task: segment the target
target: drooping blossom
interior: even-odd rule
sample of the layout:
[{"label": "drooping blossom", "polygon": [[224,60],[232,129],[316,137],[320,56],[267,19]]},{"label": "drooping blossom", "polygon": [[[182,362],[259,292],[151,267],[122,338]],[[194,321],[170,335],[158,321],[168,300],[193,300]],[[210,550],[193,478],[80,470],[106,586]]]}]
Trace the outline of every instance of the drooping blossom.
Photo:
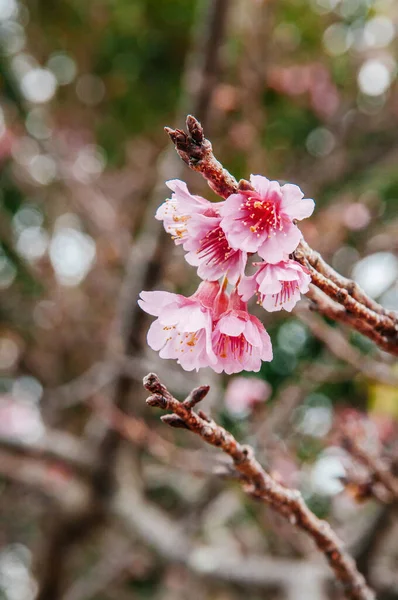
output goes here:
[{"label": "drooping blossom", "polygon": [[166,200],[159,208],[156,214],[156,218],[163,221],[165,230],[171,234],[176,244],[182,244],[184,249],[188,253],[185,257],[189,264],[198,268],[198,276],[204,280],[214,281],[225,275],[233,284],[243,275],[247,259],[247,253],[232,249],[229,245],[224,232],[220,226],[221,218],[219,212],[222,203],[212,203],[199,196],[191,195],[185,183],[178,180],[172,180],[165,183],[173,192],[171,199]]},{"label": "drooping blossom", "polygon": [[187,241],[184,245],[184,249],[189,251],[185,257],[187,261],[190,265],[198,267],[197,273],[200,278],[210,280],[217,280],[225,274],[231,283],[235,283],[244,273],[247,260],[247,253],[239,250],[232,249],[229,245],[224,232],[220,225],[221,218],[218,216],[209,216],[202,214],[197,214],[187,225]]},{"label": "drooping blossom", "polygon": [[272,312],[284,309],[289,313],[300,299],[300,295],[308,291],[311,278],[307,270],[297,262],[293,260],[285,260],[275,264],[263,263],[253,263],[259,267],[254,275],[243,278],[240,283],[238,289],[244,301],[248,301],[255,293],[258,297],[258,303],[267,311]]},{"label": "drooping blossom", "polygon": [[178,363],[187,371],[215,365],[218,360],[212,348],[212,339],[213,323],[227,307],[228,299],[218,282],[205,282],[201,283],[197,291],[188,298],[181,295],[163,291],[141,292],[138,303],[143,310],[158,318],[151,324],[147,337],[148,344],[153,350],[158,351],[161,358],[177,359]]},{"label": "drooping blossom", "polygon": [[221,315],[215,326],[212,337],[213,350],[217,358],[217,362],[211,367],[218,373],[224,371],[228,374],[236,373],[244,370],[256,372],[260,370],[262,361],[272,361],[272,347],[270,338],[261,321],[247,312],[247,306],[234,291],[231,295],[228,310]]},{"label": "drooping blossom", "polygon": [[264,402],[268,399],[271,393],[271,386],[265,381],[256,377],[245,377],[239,376],[231,379],[225,391],[224,402],[229,413],[235,415],[245,415],[257,404]]},{"label": "drooping blossom", "polygon": [[156,213],[155,218],[162,221],[165,229],[173,238],[176,244],[182,244],[189,239],[187,235],[187,224],[193,215],[206,214],[212,216],[218,214],[215,208],[216,205],[201,197],[190,193],[185,182],[176,179],[167,181],[166,184],[173,192],[171,198],[166,200],[158,209]]},{"label": "drooping blossom", "polygon": [[243,190],[229,196],[220,207],[220,212],[222,217],[221,226],[231,247],[250,253],[257,252],[266,262],[275,263],[283,260],[285,256],[295,250],[301,238],[301,232],[294,223],[295,219],[300,220],[311,215],[314,208],[314,201],[310,199],[304,199],[303,194],[298,186],[290,184],[283,185],[259,175],[252,175],[250,180],[254,190]]}]

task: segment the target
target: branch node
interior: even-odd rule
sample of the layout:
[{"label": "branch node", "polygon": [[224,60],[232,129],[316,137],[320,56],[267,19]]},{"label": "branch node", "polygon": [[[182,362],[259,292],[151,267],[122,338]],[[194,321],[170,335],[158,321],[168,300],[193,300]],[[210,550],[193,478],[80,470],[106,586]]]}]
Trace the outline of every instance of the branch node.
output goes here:
[{"label": "branch node", "polygon": [[211,419],[207,416],[208,415],[201,410],[198,410],[198,416],[205,421],[210,423],[211,421]]},{"label": "branch node", "polygon": [[199,145],[203,143],[204,139],[204,135],[203,128],[200,122],[192,115],[188,115],[186,121],[186,125],[191,137],[194,142]]},{"label": "branch node", "polygon": [[208,393],[211,386],[205,385],[207,386],[201,386],[193,390],[183,402],[183,405],[190,409],[203,400]]},{"label": "branch node", "polygon": [[167,408],[167,402],[163,395],[159,394],[154,394],[146,399],[146,404],[149,406],[154,407],[158,407],[163,409]]},{"label": "branch node", "polygon": [[160,417],[161,421],[166,424],[174,428],[185,429],[189,430],[189,428],[185,421],[184,422],[181,418],[174,414],[167,414],[169,415],[164,415]]}]

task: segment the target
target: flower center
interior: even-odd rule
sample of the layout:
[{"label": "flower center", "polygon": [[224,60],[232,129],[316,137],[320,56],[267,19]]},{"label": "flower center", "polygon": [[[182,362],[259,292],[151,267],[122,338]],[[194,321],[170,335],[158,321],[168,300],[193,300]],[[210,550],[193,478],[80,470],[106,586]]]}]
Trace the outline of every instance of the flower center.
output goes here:
[{"label": "flower center", "polygon": [[223,263],[236,253],[229,245],[225,236],[225,234],[221,227],[217,227],[216,229],[210,230],[200,242],[200,246],[197,252],[202,257],[207,259],[208,264],[218,265]]},{"label": "flower center", "polygon": [[240,210],[244,211],[244,215],[240,219],[245,226],[249,226],[252,233],[256,233],[258,238],[262,233],[266,233],[269,238],[271,234],[275,234],[276,230],[283,231],[283,221],[278,209],[277,202],[271,199],[262,199],[256,196],[249,196],[246,201],[241,204]]},{"label": "flower center", "polygon": [[[292,297],[299,288],[298,281],[283,281],[282,284],[282,288],[280,292],[276,294],[272,294],[272,298],[274,298],[274,305],[275,307],[283,305],[286,302]],[[259,303],[261,305],[264,299],[264,295],[261,296]]]},{"label": "flower center", "polygon": [[252,347],[245,338],[243,334],[236,337],[232,337],[225,334],[221,334],[217,342],[215,350],[216,355],[223,359],[227,359],[232,357],[238,360],[242,360],[243,356],[247,353],[252,354]]}]

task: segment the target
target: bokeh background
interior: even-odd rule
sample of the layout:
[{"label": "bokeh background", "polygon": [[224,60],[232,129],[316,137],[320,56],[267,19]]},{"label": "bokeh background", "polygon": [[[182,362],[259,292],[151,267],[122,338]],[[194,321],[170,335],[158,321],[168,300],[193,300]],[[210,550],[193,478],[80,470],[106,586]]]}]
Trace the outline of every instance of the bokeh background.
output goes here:
[{"label": "bokeh background", "polygon": [[385,307],[398,311],[398,102],[397,65],[398,3],[394,0],[107,0],[0,0],[0,393],[0,598],[6,600],[158,600],[313,599],[342,598],[309,540],[215,472],[224,459],[185,433],[167,429],[145,405],[141,377],[155,370],[180,399],[197,383],[213,385],[203,407],[240,439],[253,445],[264,466],[287,485],[300,488],[313,511],[332,522],[382,600],[398,598],[398,526],[393,502],[369,498],[369,474],[349,459],[338,433],[343,422],[372,454],[397,462],[398,373],[391,358],[366,339],[312,314],[305,299],[293,315],[258,311],[273,339],[274,357],[258,374],[234,381],[209,372],[185,373],[146,348],[147,319],[135,305],[140,289],[165,289],[189,295],[197,286],[196,274],[153,218],[156,207],[168,196],[165,179],[184,178],[192,192],[215,198],[202,179],[180,163],[162,127],[182,127],[188,111],[200,118],[219,158],[238,179],[253,173],[298,184],[316,203],[316,214],[301,226],[306,238],[341,274],[352,277]]}]

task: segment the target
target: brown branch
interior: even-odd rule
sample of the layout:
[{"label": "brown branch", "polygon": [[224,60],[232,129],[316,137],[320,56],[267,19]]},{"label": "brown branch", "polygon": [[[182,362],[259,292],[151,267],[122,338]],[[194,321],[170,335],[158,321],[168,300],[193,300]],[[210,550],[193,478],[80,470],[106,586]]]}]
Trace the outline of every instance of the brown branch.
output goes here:
[{"label": "brown branch", "polygon": [[337,303],[332,300],[323,292],[312,283],[309,290],[306,295],[313,302],[312,309],[317,311],[331,319],[345,324],[356,330],[376,343],[382,349],[394,355],[398,355],[398,346],[394,341],[378,332],[371,326],[367,322],[362,320],[348,312],[342,305]]},{"label": "brown branch", "polygon": [[295,259],[309,269],[313,283],[334,301],[340,304],[350,313],[360,320],[367,323],[378,332],[393,338],[397,338],[398,327],[396,321],[389,316],[381,314],[369,308],[351,296],[346,288],[340,287],[334,282],[315,269],[310,263],[300,245],[294,253]]},{"label": "brown branch", "polygon": [[319,253],[315,251],[307,244],[305,240],[302,240],[299,245],[298,250],[303,254],[310,265],[338,287],[347,290],[348,294],[362,305],[379,314],[387,316],[395,323],[397,317],[395,313],[387,310],[365,294],[358,284],[352,280],[344,277],[335,271],[331,266],[327,264]]},{"label": "brown branch", "polygon": [[352,558],[347,555],[341,542],[334,533],[328,523],[320,520],[309,510],[298,491],[289,489],[276,482],[262,467],[256,459],[250,447],[239,444],[231,434],[201,412],[195,413],[186,401],[181,403],[171,395],[155,374],[149,374],[144,379],[144,387],[153,394],[147,400],[147,405],[169,410],[183,421],[188,429],[199,436],[207,443],[219,448],[231,457],[235,467],[244,477],[248,481],[244,485],[245,491],[255,497],[261,499],[293,524],[307,532],[313,539],[319,549],[323,552],[334,572],[337,579],[343,584],[347,598],[354,600],[371,600],[375,598],[374,593],[367,586],[363,577],[358,571]]}]

